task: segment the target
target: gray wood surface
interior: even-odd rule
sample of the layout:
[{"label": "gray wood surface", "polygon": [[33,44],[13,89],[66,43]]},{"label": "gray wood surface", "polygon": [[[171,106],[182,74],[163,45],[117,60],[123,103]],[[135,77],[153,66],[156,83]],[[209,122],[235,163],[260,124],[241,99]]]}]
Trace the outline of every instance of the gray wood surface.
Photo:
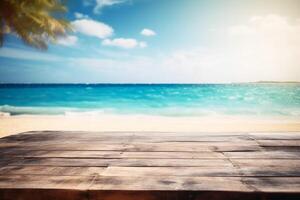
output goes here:
[{"label": "gray wood surface", "polygon": [[[205,199],[210,195],[214,196],[210,192],[226,193],[227,197],[236,194],[243,199],[247,193],[255,199],[259,197],[255,194],[261,194],[259,198],[268,199],[270,195],[281,194],[280,198],[285,199],[285,197],[300,199],[300,146],[300,133],[193,133],[127,132],[75,132],[42,131],[23,133],[6,137],[0,139],[0,199],[35,199],[44,198],[61,199],[115,199],[123,197],[123,199],[179,199],[185,194],[192,195],[194,199]],[[19,197],[15,190],[19,191]],[[45,192],[49,192],[48,198]],[[65,191],[65,196],[61,191]],[[119,191],[114,193],[110,191]]]}]

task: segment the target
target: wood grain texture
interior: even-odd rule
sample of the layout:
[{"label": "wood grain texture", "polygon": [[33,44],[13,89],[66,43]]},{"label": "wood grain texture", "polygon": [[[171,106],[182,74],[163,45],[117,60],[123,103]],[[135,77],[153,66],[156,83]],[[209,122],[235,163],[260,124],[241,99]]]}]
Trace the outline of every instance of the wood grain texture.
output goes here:
[{"label": "wood grain texture", "polygon": [[76,132],[43,131],[39,132],[28,132],[10,136],[0,139],[0,199],[6,200],[17,199],[27,200],[44,199],[64,199],[109,200],[120,199],[129,200],[142,199],[146,200],[163,199],[190,199],[194,200],[211,199],[300,199],[300,133],[183,133],[143,132]]},{"label": "wood grain texture", "polygon": [[221,167],[226,167],[234,165],[228,160],[218,159],[81,159],[49,158],[30,158],[28,159],[26,158],[22,160],[12,164],[19,166],[25,165],[32,166],[50,166],[73,167],[106,167],[110,166],[139,167],[147,167],[145,166],[152,167],[212,167],[216,166]]}]

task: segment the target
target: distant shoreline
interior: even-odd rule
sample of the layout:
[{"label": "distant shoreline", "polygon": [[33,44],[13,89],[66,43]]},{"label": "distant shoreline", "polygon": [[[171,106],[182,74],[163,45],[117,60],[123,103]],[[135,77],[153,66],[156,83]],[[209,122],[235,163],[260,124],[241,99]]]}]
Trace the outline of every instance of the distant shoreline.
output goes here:
[{"label": "distant shoreline", "polygon": [[133,86],[140,85],[145,85],[143,86],[149,85],[153,86],[154,85],[230,85],[249,84],[300,84],[300,82],[298,81],[257,81],[255,82],[242,82],[222,83],[0,83],[0,87],[2,85],[58,85],[56,86],[63,85],[108,85],[135,85]]}]

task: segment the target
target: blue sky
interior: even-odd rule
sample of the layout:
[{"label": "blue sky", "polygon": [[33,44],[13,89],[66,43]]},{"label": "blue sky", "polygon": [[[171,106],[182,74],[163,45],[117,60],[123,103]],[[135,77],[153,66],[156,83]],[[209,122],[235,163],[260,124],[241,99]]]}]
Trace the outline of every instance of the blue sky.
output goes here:
[{"label": "blue sky", "polygon": [[293,0],[180,0],[85,0],[83,1],[69,1],[67,16],[74,28],[74,32],[70,33],[64,38],[60,38],[56,44],[49,44],[49,49],[44,52],[26,46],[13,35],[6,36],[4,45],[0,50],[0,82],[5,83],[169,83],[214,83],[260,81],[300,81],[300,1]]}]

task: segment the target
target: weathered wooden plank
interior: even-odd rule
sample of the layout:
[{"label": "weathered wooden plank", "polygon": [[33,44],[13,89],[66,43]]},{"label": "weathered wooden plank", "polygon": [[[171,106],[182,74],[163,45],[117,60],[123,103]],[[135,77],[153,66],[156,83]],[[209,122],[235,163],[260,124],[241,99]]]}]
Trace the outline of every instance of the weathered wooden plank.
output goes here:
[{"label": "weathered wooden plank", "polygon": [[[10,139],[22,141],[29,139],[33,141],[41,141],[39,140],[44,139],[50,140],[66,138],[79,139],[85,139],[89,138],[96,139],[102,139],[116,138],[129,137],[145,139],[147,140],[153,138],[168,138],[173,140],[176,138],[180,139],[181,138],[205,138],[209,140],[218,141],[218,138],[227,138],[232,139],[232,137],[242,139],[247,139],[249,135],[250,138],[261,139],[278,139],[282,140],[287,139],[300,139],[300,132],[254,132],[250,133],[236,132],[221,132],[217,133],[205,132],[146,132],[148,131],[136,132],[121,131],[115,132],[111,131],[99,132],[73,131],[30,131],[32,132],[27,132],[9,136],[0,139],[0,141],[3,139]],[[226,141],[222,139],[221,141]]]},{"label": "weathered wooden plank", "polygon": [[19,166],[20,165],[43,166],[59,166],[66,167],[64,166],[83,167],[96,167],[119,166],[127,166],[136,167],[145,166],[174,167],[180,166],[187,167],[196,167],[217,166],[224,167],[228,166],[232,166],[231,162],[225,159],[128,159],[75,159],[69,158],[71,159],[59,158],[32,158],[30,159],[24,159],[18,163],[13,165]]},{"label": "weathered wooden plank", "polygon": [[[111,137],[117,136],[115,137],[122,136],[129,136],[134,134],[134,132],[126,131],[116,131],[118,132],[112,131],[104,131],[100,132],[92,131],[28,131],[30,132],[25,132],[17,134],[4,137],[2,139],[13,138],[14,140],[18,139],[23,140],[27,138],[40,138],[42,137],[50,139],[57,138],[57,137],[62,138],[66,137],[71,138],[83,138],[87,136],[88,137],[100,137],[113,136]],[[143,132],[140,134],[145,134],[148,132]]]},{"label": "weathered wooden plank", "polygon": [[132,136],[136,139],[145,139],[147,140],[153,138],[168,138],[173,140],[175,138],[194,138],[192,137],[201,138],[207,138],[230,137],[237,137],[241,139],[246,138],[247,134],[239,132],[225,133],[197,132],[149,132],[145,131],[139,132],[109,132],[110,131],[102,132],[96,132],[74,131],[33,131],[31,132],[27,132],[5,137],[2,139],[10,139],[23,141],[29,139],[32,141],[51,140],[67,138],[70,138],[74,140],[79,139],[88,139],[86,138],[99,139],[120,138]]},{"label": "weathered wooden plank", "polygon": [[72,144],[73,143],[79,143],[81,142],[86,143],[91,141],[94,142],[103,143],[101,142],[108,143],[115,143],[128,142],[132,135],[132,133],[123,133],[125,134],[117,133],[113,134],[103,133],[102,134],[96,133],[90,132],[92,133],[86,132],[74,132],[76,133],[70,132],[41,132],[43,133],[31,134],[27,134],[27,133],[4,137],[5,138],[0,138],[0,143],[10,143],[14,142],[20,145],[28,143],[35,144],[39,144],[40,142],[51,143],[69,143],[70,140]]},{"label": "weathered wooden plank", "polygon": [[34,188],[35,189],[67,189],[86,190],[90,186],[92,182],[95,177],[93,175],[92,177],[86,176],[54,176],[34,175],[0,175],[0,188],[2,189],[6,188],[23,189],[27,188],[30,189]]},{"label": "weathered wooden plank", "polygon": [[28,150],[11,150],[9,151],[5,151],[0,153],[1,157],[8,157],[13,158],[11,157],[28,158],[36,158],[34,157],[41,158],[121,158],[122,151],[82,151],[78,150],[72,151],[63,151],[59,150],[55,151],[54,150],[50,151],[46,151],[34,150],[36,151]]},{"label": "weathered wooden plank", "polygon": [[90,176],[94,175],[113,176],[127,176],[130,174],[133,176],[184,176],[195,177],[199,176],[202,177],[206,176],[215,177],[245,176],[258,177],[280,177],[287,177],[300,176],[300,172],[298,167],[247,167],[235,168],[232,166],[227,166],[221,167],[217,166],[189,167],[120,167],[68,167],[46,166],[28,166],[8,166],[0,168],[0,174],[28,175],[40,175],[73,176]]},{"label": "weathered wooden plank", "polygon": [[252,166],[250,167],[246,166],[242,166],[244,167],[239,167],[238,170],[240,174],[240,176],[259,177],[300,177],[300,172],[299,167],[286,166],[282,167],[268,166]]},{"label": "weathered wooden plank", "polygon": [[246,135],[235,135],[237,136],[229,135],[213,135],[215,134],[209,135],[206,134],[204,135],[199,134],[195,135],[186,135],[180,134],[176,133],[178,134],[168,135],[163,135],[165,134],[159,135],[151,135],[153,134],[145,135],[135,135],[131,136],[131,142],[144,142],[146,141],[150,143],[172,142],[216,142],[245,141],[254,140],[252,139]]},{"label": "weathered wooden plank", "polygon": [[226,157],[222,154],[217,152],[173,152],[169,151],[171,152],[123,152],[121,155],[122,158],[137,158],[162,159],[207,159],[225,158]]},{"label": "weathered wooden plank", "polygon": [[249,151],[260,150],[260,148],[258,144],[254,141],[249,141],[245,142],[172,142],[150,143],[131,143],[129,147],[128,145],[126,151],[180,151],[232,151]]},{"label": "weathered wooden plank", "polygon": [[256,189],[261,192],[272,192],[277,193],[282,192],[299,193],[300,183],[300,177],[254,177],[248,178],[242,178],[243,182],[244,183]]},{"label": "weathered wooden plank", "polygon": [[12,161],[12,158],[2,157],[0,157],[0,167],[8,165],[8,164],[14,160],[14,158]]},{"label": "weathered wooden plank", "polygon": [[22,159],[19,163],[15,164],[12,165],[15,166],[21,166],[25,165],[30,166],[49,166],[68,167],[106,167],[113,164],[118,163],[120,159],[79,159],[73,158],[75,159],[69,158],[71,159],[61,158],[24,158],[26,159]]},{"label": "weathered wooden plank", "polygon": [[99,175],[107,168],[105,167],[67,167],[47,166],[24,166],[18,165],[20,166],[10,166],[2,167],[0,170],[0,174],[5,175],[11,174],[12,175],[43,175],[62,176],[90,176]]},{"label": "weathered wooden plank", "polygon": [[300,147],[300,140],[258,140],[257,142],[261,145],[260,146],[266,147],[270,146],[268,147],[275,147],[273,146],[282,147]]},{"label": "weathered wooden plank", "polygon": [[48,158],[150,158],[162,158],[169,159],[176,158],[180,159],[189,158],[199,158],[197,159],[203,158],[207,159],[211,158],[215,159],[216,158],[225,158],[225,156],[218,152],[174,152],[133,152],[111,151],[81,151],[77,150],[73,151],[59,151],[61,150],[53,151],[29,151],[23,150],[25,151],[14,151],[4,152],[0,153],[1,156],[12,157],[24,157],[24,158],[28,157],[35,158],[33,157]]},{"label": "weathered wooden plank", "polygon": [[147,178],[138,176],[98,176],[88,190],[128,190],[141,191],[145,190],[160,191],[166,190],[173,191],[185,190],[192,191],[240,191],[247,192],[254,190],[243,183],[241,178],[237,177],[176,177],[172,176],[148,177]]},{"label": "weathered wooden plank", "polygon": [[70,150],[91,151],[154,151],[249,151],[260,150],[259,145],[255,141],[235,142],[162,142],[158,143],[142,142],[133,142],[121,143],[123,142],[115,143],[103,143],[95,141],[75,141],[69,140],[67,141],[62,141],[58,142],[54,141],[34,142],[29,141],[23,144],[20,144],[16,146],[9,146],[11,147],[15,147],[15,149],[32,150],[41,150],[45,151],[56,150],[65,150],[72,151]]},{"label": "weathered wooden plank", "polygon": [[244,167],[244,166],[248,167],[252,166],[263,167],[299,167],[300,170],[300,160],[290,159],[258,159],[260,160],[254,159],[230,159],[233,164],[239,166]]},{"label": "weathered wooden plank", "polygon": [[106,168],[101,175],[104,176],[129,176],[127,175],[136,176],[176,176],[199,177],[241,177],[245,176],[260,177],[279,177],[279,176],[283,177],[287,177],[300,176],[300,172],[298,167],[243,167],[239,168],[231,167],[223,167],[214,166],[210,167],[110,167]]},{"label": "weathered wooden plank", "polygon": [[74,150],[83,151],[93,151],[91,150],[98,151],[122,151],[126,150],[126,144],[121,143],[119,144],[101,144],[85,142],[86,143],[74,143],[70,142],[62,143],[54,143],[56,142],[50,143],[44,142],[33,144],[29,142],[24,144],[18,147],[12,148],[10,149],[12,149],[36,151],[38,150],[43,151],[60,151],[58,150],[65,151],[70,151]]},{"label": "weathered wooden plank", "polygon": [[21,143],[17,142],[12,142],[0,141],[0,149],[11,148],[12,147],[16,147],[21,145]]},{"label": "weathered wooden plank", "polygon": [[224,154],[226,157],[233,158],[240,158],[257,159],[270,159],[268,158],[277,159],[300,159],[300,152],[292,151],[254,151],[252,152],[224,152]]},{"label": "weathered wooden plank", "polygon": [[239,132],[216,132],[218,133],[210,132],[164,132],[154,131],[156,132],[150,131],[134,131],[136,132],[131,132],[134,136],[145,137],[152,137],[150,136],[157,137],[161,137],[165,136],[172,137],[219,137],[226,136],[224,137],[231,136],[243,136],[247,135],[247,133]]},{"label": "weathered wooden plank", "polygon": [[300,140],[300,132],[266,132],[262,133],[256,132],[258,133],[249,133],[249,137],[258,140]]},{"label": "weathered wooden plank", "polygon": [[77,132],[67,131],[69,132],[61,131],[42,131],[38,132],[25,133],[16,135],[8,137],[1,139],[7,142],[10,141],[19,141],[28,143],[37,144],[42,141],[53,142],[61,143],[61,142],[65,143],[72,140],[72,143],[80,142],[84,143],[90,141],[88,142],[107,143],[113,143],[128,142],[128,140],[136,142],[141,142],[145,141],[150,142],[197,142],[213,142],[240,141],[244,141],[251,140],[246,134],[238,133],[183,133],[185,134],[179,133],[139,132],[134,133],[130,132]]},{"label": "weathered wooden plank", "polygon": [[105,176],[138,176],[142,177],[165,176],[171,176],[178,177],[176,176],[197,177],[206,177],[204,176],[213,177],[222,177],[239,176],[239,173],[237,169],[233,167],[222,167],[224,168],[216,167],[109,167],[100,175]]}]

